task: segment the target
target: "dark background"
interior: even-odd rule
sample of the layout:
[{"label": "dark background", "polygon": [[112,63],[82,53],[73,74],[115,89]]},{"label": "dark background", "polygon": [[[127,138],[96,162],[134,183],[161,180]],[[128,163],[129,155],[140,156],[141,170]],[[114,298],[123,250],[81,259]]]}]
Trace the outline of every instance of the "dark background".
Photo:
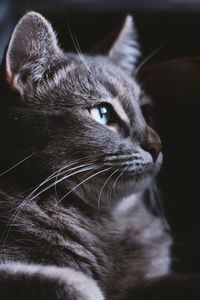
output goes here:
[{"label": "dark background", "polygon": [[145,90],[153,97],[155,104],[154,112],[158,130],[163,142],[164,162],[159,180],[163,193],[163,201],[166,213],[176,244],[173,249],[174,269],[185,272],[200,272],[200,220],[199,163],[200,159],[199,142],[200,87],[200,37],[200,1],[196,0],[141,0],[133,1],[99,0],[31,1],[26,0],[22,1],[0,1],[0,55],[2,56],[3,50],[14,25],[22,14],[28,10],[35,10],[41,13],[51,21],[58,34],[59,39],[64,49],[68,51],[76,51],[69,34],[68,26],[78,40],[80,47],[83,52],[89,51],[106,36],[107,41],[100,50],[104,51],[123,21],[126,14],[130,13],[134,16],[143,55],[141,60],[155,52],[151,59],[144,65],[139,74],[139,79]]}]

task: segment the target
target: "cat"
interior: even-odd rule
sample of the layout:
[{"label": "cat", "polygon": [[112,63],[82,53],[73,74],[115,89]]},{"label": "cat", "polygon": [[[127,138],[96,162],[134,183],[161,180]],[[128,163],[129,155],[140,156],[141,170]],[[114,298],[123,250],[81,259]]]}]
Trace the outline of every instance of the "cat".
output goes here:
[{"label": "cat", "polygon": [[83,299],[96,300],[111,299],[162,299],[174,293],[174,282],[178,283],[176,292],[182,293],[185,286],[190,290],[191,278],[182,280],[180,276],[170,274],[172,238],[159,214],[155,214],[146,204],[147,196],[155,185],[155,178],[159,171],[162,163],[162,149],[160,137],[146,122],[142,113],[142,107],[149,101],[133,76],[140,53],[133,18],[128,15],[120,32],[107,55],[89,55],[66,53],[58,46],[58,41],[50,23],[41,14],[34,12],[29,12],[24,15],[15,28],[7,48],[1,71],[1,84],[0,137],[2,144],[0,152],[0,233],[1,237],[0,266],[0,299],[46,299],[50,300]]}]

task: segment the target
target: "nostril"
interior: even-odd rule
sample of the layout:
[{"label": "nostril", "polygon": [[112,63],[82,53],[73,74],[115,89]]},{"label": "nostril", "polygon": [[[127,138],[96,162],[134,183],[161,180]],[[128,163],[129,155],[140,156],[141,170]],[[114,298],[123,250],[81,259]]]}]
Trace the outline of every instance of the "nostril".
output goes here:
[{"label": "nostril", "polygon": [[153,157],[153,161],[155,162],[158,156],[162,149],[162,144],[160,143],[150,143],[145,146],[147,147],[144,147],[144,150],[148,151],[152,156]]}]

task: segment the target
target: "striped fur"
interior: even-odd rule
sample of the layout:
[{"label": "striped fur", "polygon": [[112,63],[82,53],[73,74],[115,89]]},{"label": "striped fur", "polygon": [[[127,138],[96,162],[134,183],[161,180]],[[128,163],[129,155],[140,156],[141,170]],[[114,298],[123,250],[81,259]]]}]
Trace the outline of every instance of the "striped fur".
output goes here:
[{"label": "striped fur", "polygon": [[[22,299],[48,299],[83,299],[108,300],[126,299],[126,294],[129,289],[148,279],[168,274],[170,267],[170,253],[171,239],[165,228],[162,218],[153,214],[144,203],[146,191],[153,182],[162,162],[162,152],[155,157],[146,147],[147,143],[160,144],[160,139],[154,130],[148,126],[141,112],[142,94],[136,81],[130,77],[130,66],[135,64],[138,55],[137,44],[132,34],[134,26],[130,16],[126,19],[124,27],[107,57],[99,55],[94,57],[81,54],[65,54],[59,47],[51,25],[39,14],[31,12],[24,16],[16,27],[10,41],[1,76],[3,98],[0,113],[0,138],[4,145],[0,151],[0,209],[1,213],[0,222],[1,245],[0,254],[0,293],[5,299],[15,299],[15,293]],[[104,126],[92,119],[88,109],[100,105],[107,105],[112,108],[115,122]],[[6,83],[5,68],[10,81]],[[120,64],[115,61],[120,53]]]}]

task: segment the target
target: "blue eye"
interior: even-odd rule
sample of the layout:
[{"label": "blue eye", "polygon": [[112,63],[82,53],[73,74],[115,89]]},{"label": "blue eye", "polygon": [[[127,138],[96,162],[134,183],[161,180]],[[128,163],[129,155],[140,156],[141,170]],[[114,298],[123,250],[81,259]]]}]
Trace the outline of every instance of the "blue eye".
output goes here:
[{"label": "blue eye", "polygon": [[90,109],[89,111],[90,113],[93,118],[94,119],[98,122],[104,125],[108,124],[108,109],[106,107],[102,106],[103,107],[95,107]]}]

